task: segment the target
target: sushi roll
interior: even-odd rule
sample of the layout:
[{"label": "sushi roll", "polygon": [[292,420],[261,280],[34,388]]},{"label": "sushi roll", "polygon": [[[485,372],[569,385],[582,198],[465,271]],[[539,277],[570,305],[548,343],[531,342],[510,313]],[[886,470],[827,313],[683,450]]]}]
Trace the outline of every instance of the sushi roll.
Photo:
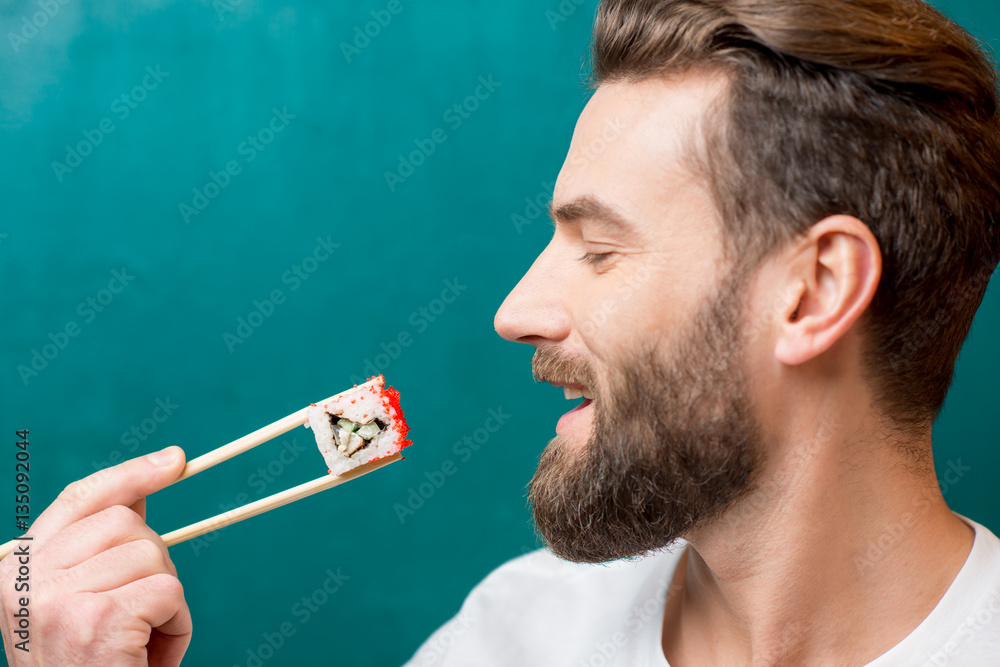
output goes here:
[{"label": "sushi roll", "polygon": [[311,404],[307,411],[307,428],[312,428],[318,447],[332,475],[339,475],[358,466],[396,453],[412,443],[406,437],[409,429],[399,403],[399,392],[391,387],[385,388],[383,375],[377,375],[365,383],[328,399],[318,404]]}]

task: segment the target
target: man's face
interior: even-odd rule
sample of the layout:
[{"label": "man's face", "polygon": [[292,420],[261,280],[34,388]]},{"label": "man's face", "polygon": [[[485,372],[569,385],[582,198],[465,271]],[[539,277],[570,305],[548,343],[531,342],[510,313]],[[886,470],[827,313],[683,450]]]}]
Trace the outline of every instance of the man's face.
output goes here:
[{"label": "man's face", "polygon": [[533,369],[537,378],[565,388],[568,398],[585,397],[581,404],[558,420],[555,437],[545,449],[530,488],[536,526],[553,551],[567,559],[594,562],[636,555],[664,546],[715,516],[751,487],[761,460],[760,432],[749,397],[745,344],[741,333],[747,295],[746,277],[725,256],[717,213],[707,190],[686,164],[699,119],[723,86],[718,80],[692,76],[672,81],[602,84],[580,116],[553,198],[554,235],[551,241],[498,311],[495,326],[503,337],[536,346]]}]

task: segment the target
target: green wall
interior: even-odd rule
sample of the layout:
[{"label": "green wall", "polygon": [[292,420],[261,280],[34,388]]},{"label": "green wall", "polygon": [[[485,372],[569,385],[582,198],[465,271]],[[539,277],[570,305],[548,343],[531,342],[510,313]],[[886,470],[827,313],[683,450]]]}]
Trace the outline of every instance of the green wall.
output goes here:
[{"label": "green wall", "polygon": [[[529,377],[530,348],[504,343],[492,330],[495,309],[546,242],[551,228],[541,218],[516,230],[511,217],[548,196],[586,96],[579,80],[595,3],[509,1],[494,3],[412,0],[343,3],[314,0],[97,3],[67,0],[35,35],[10,42],[25,16],[41,11],[36,1],[3,4],[0,55],[3,324],[0,328],[1,432],[8,464],[0,479],[0,517],[13,515],[14,430],[31,429],[32,507],[36,516],[66,484],[113,460],[179,443],[192,458],[350,385],[374,363],[401,392],[415,440],[406,461],[353,483],[218,532],[214,538],[171,548],[197,625],[185,665],[248,665],[269,632],[295,630],[265,665],[392,665],[404,662],[427,635],[454,613],[467,591],[496,565],[536,545],[524,499],[525,483],[565,401]],[[956,509],[1000,531],[994,480],[1000,465],[995,409],[1000,301],[994,287],[980,312],[937,434],[937,460],[970,468],[946,492]],[[325,472],[309,431],[301,430],[149,498],[149,522],[161,533],[230,508],[240,494],[253,500]],[[953,0],[941,6],[996,47],[1000,13],[992,1]],[[37,375],[22,378],[17,369],[51,341],[66,343]],[[343,576],[339,590],[307,614],[300,600],[323,588],[328,569]],[[389,184],[384,174],[421,145],[432,154]],[[386,24],[354,53],[341,48],[378,17]],[[236,328],[257,306],[272,312],[248,333]],[[503,426],[484,441],[482,428],[491,410],[505,414]],[[451,108],[478,90],[477,109],[461,114]],[[427,497],[413,514],[397,515],[412,498],[419,488]],[[105,291],[117,271],[131,276],[115,295]],[[82,141],[97,144],[78,160],[65,149]],[[173,406],[163,422],[153,420],[158,400]],[[127,434],[145,425],[144,442]],[[267,307],[275,289],[281,302]]]}]

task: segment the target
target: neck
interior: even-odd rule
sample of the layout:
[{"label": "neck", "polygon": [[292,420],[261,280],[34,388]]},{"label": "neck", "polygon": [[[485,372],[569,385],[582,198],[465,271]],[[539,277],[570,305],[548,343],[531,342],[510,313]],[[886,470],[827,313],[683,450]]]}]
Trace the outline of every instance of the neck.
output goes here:
[{"label": "neck", "polygon": [[768,443],[770,459],[755,489],[718,519],[687,536],[691,549],[678,570],[674,597],[669,601],[664,619],[664,649],[672,665],[866,664],[905,638],[932,610],[966,561],[975,533],[947,507],[939,489],[932,461],[917,466],[898,451],[930,451],[930,434],[916,438],[863,436],[880,432],[874,415],[859,421],[857,408],[840,399],[789,419],[787,432]]}]

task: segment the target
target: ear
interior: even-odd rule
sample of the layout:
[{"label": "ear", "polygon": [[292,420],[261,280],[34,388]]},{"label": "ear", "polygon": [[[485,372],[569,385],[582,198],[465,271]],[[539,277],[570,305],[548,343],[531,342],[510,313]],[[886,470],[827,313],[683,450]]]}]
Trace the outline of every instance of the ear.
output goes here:
[{"label": "ear", "polygon": [[823,353],[836,343],[854,324],[871,303],[881,278],[882,258],[880,247],[867,225],[852,216],[836,215],[824,219],[812,226],[805,237],[796,242],[797,247],[791,264],[792,274],[787,277],[798,285],[793,293],[798,295],[782,314],[775,355],[783,363],[789,365],[801,364]]}]

